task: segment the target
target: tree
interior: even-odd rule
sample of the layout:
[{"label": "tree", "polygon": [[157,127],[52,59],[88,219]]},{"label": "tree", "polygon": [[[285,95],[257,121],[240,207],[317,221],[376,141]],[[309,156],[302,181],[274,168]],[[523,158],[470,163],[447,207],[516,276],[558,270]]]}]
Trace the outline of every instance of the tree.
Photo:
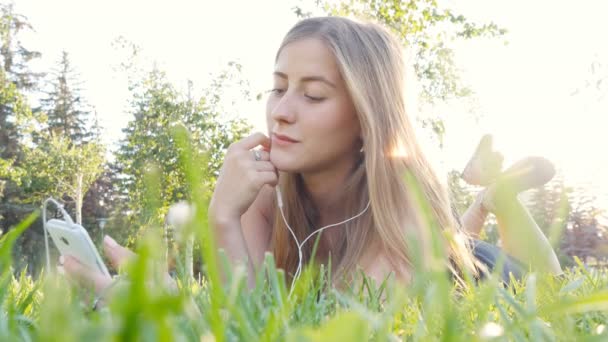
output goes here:
[{"label": "tree", "polygon": [[28,63],[34,59],[42,56],[39,52],[30,50],[24,47],[19,39],[19,33],[24,30],[32,30],[32,26],[28,22],[27,18],[22,15],[15,13],[12,4],[0,4],[0,57],[0,65],[12,83],[16,85],[18,89],[31,90],[36,86],[37,80],[42,74],[32,72],[29,67]]},{"label": "tree", "polygon": [[[151,222],[162,223],[170,205],[181,200],[186,200],[188,192],[183,167],[179,162],[179,153],[171,128],[179,124],[187,128],[198,152],[208,152],[209,164],[200,168],[206,174],[205,183],[211,190],[219,171],[223,154],[231,142],[241,138],[250,128],[243,119],[222,120],[222,116],[219,110],[223,83],[222,79],[229,79],[229,73],[224,72],[199,100],[194,100],[191,95],[185,96],[177,91],[167,80],[164,73],[155,69],[133,89],[134,94],[131,106],[134,118],[124,131],[126,136],[117,154],[117,164],[122,175],[120,186],[120,196],[128,200],[129,216],[133,218],[133,222]],[[145,175],[153,171],[158,174],[158,199],[147,195],[149,190]],[[158,209],[151,203],[158,202]]]},{"label": "tree", "polygon": [[[167,81],[164,73],[154,68],[141,82],[132,82],[133,99],[131,103],[134,118],[124,131],[126,135],[116,156],[119,177],[117,198],[121,198],[121,212],[112,216],[121,222],[113,222],[114,226],[123,224],[120,234],[128,233],[130,239],[138,231],[151,226],[165,226],[168,242],[172,245],[176,241],[173,232],[165,222],[165,218],[171,205],[180,201],[188,201],[191,191],[188,187],[185,166],[180,161],[181,146],[176,142],[175,129],[177,125],[185,127],[193,144],[193,153],[206,155],[206,165],[200,165],[204,187],[210,195],[213,188],[220,169],[225,151],[232,142],[238,140],[251,129],[244,119],[237,117],[227,119],[228,114],[222,98],[227,84],[236,79],[239,88],[245,96],[250,96],[240,77],[240,65],[231,62],[228,68],[215,78],[211,84],[198,99],[193,96],[192,83],[189,83],[187,94],[180,93]],[[188,274],[193,275],[192,259],[194,246],[192,235],[178,240],[185,243],[176,249],[183,250],[186,262],[184,268]]]},{"label": "tree", "polygon": [[[95,142],[91,142],[80,145],[74,145],[66,137],[49,137],[42,131],[42,144],[23,147],[23,155],[22,168],[27,171],[22,174],[20,187],[22,196],[9,204],[8,211],[11,215],[22,215],[38,209],[45,198],[52,197],[62,200],[66,205],[66,210],[75,212],[75,222],[82,224],[83,220],[82,210],[84,198],[89,188],[101,173],[104,161],[104,150],[101,144]],[[39,219],[20,236],[15,246],[15,268],[17,272],[26,267],[31,274],[36,274],[44,264],[43,255],[43,236],[42,221]],[[54,208],[50,208],[48,218],[58,217],[58,213]],[[84,226],[87,230],[91,231],[90,226]]]},{"label": "tree", "polygon": [[570,257],[577,256],[583,261],[590,262],[591,258],[603,261],[604,265],[608,259],[608,250],[605,245],[608,245],[608,227],[600,222],[599,218],[605,215],[606,211],[597,207],[597,197],[588,194],[588,190],[581,188],[576,188],[568,190],[568,201],[571,209],[568,213],[567,221],[561,245],[562,252]]},{"label": "tree", "polygon": [[0,230],[5,230],[18,221],[8,217],[7,213],[10,209],[10,203],[13,199],[19,196],[19,190],[18,186],[25,171],[19,164],[21,160],[21,148],[20,141],[22,137],[22,132],[26,130],[29,120],[32,119],[32,114],[24,96],[20,93],[15,84],[8,80],[6,73],[0,69]]},{"label": "tree", "polygon": [[16,186],[23,170],[19,168],[21,131],[25,122],[31,118],[31,112],[22,90],[31,89],[38,75],[30,71],[28,64],[32,59],[39,57],[40,53],[26,49],[21,43],[18,36],[22,30],[32,29],[25,17],[14,12],[12,4],[0,4],[0,148],[0,220],[6,207],[3,197],[7,197],[5,191],[11,191],[11,198],[18,190]]},{"label": "tree", "polygon": [[51,137],[67,137],[73,143],[78,145],[84,142],[94,134],[89,127],[91,112],[87,109],[81,94],[80,82],[78,80],[78,76],[72,67],[67,52],[63,51],[59,62],[56,69],[51,74],[52,79],[49,85],[50,89],[45,92],[46,98],[41,99],[41,108],[47,115],[47,120],[48,130]]},{"label": "tree", "polygon": [[3,163],[0,169],[0,175],[7,177],[10,173],[17,156],[19,152],[19,143],[20,137],[18,124],[32,115],[23,95],[19,92],[15,84],[9,81],[6,74],[3,70],[0,70],[0,159]]},{"label": "tree", "polygon": [[[42,74],[32,72],[28,64],[41,54],[24,47],[19,38],[20,33],[32,28],[25,17],[14,12],[12,5],[0,4],[0,111],[0,230],[5,231],[23,219],[25,215],[38,208],[45,197],[54,196],[74,203],[77,221],[82,222],[81,208],[87,188],[99,173],[104,152],[100,144],[96,142],[85,124],[87,112],[79,93],[78,83],[64,52],[51,89],[42,101],[49,113],[39,109],[33,112],[25,98],[25,93],[39,90],[38,82]],[[35,271],[42,238],[41,222],[39,221],[20,237],[15,246],[16,260],[21,261],[21,265],[29,265],[29,272]]]},{"label": "tree", "polygon": [[[430,112],[431,107],[436,103],[469,96],[473,92],[461,83],[459,69],[454,65],[454,53],[451,47],[453,41],[460,39],[470,39],[478,37],[499,37],[507,32],[493,23],[477,24],[450,10],[439,6],[436,0],[416,0],[402,1],[380,0],[352,0],[348,1],[314,0],[316,8],[329,15],[354,16],[377,22],[391,30],[402,42],[412,55],[414,69],[419,82],[419,108],[421,113]],[[442,115],[428,115],[418,119],[424,127],[431,129],[438,136],[440,144],[445,130]],[[306,10],[300,5],[293,8],[295,14],[300,17],[312,16],[314,10]]]},{"label": "tree", "polygon": [[[24,155],[23,147],[27,142],[28,138],[40,122],[40,117],[33,114],[25,96],[25,92],[35,90],[37,81],[40,75],[31,71],[28,65],[32,60],[40,56],[40,53],[29,50],[22,45],[19,39],[20,32],[31,28],[26,18],[14,12],[12,5],[0,4],[0,232],[6,232],[20,222],[30,213],[38,207],[27,204],[22,201],[27,196],[22,187],[22,181],[28,172],[33,172],[23,166]],[[33,241],[23,237],[16,244],[14,252],[18,260],[24,246],[23,242]],[[28,229],[24,235],[34,235],[33,229]]]},{"label": "tree", "polygon": [[101,173],[103,167],[105,150],[100,143],[92,142],[81,145],[74,145],[67,137],[51,137],[46,144],[26,149],[26,167],[37,172],[27,174],[24,184],[28,189],[30,194],[28,201],[35,203],[41,203],[47,196],[54,196],[60,198],[66,198],[74,202],[77,223],[82,224],[82,216],[81,211],[84,197],[89,188]]},{"label": "tree", "polygon": [[117,209],[123,203],[117,195],[117,185],[120,180],[115,165],[107,161],[103,166],[101,173],[91,185],[84,197],[82,209],[83,225],[88,231],[94,241],[99,241],[95,237],[99,236],[101,242],[102,235],[107,229],[118,228],[123,228],[119,218],[113,218],[111,214],[118,213]]}]

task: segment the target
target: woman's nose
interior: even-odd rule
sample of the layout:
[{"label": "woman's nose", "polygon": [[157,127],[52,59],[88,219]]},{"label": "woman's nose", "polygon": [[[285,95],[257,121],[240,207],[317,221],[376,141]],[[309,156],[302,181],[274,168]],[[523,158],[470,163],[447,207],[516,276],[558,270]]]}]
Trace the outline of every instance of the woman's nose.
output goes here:
[{"label": "woman's nose", "polygon": [[285,93],[282,97],[277,100],[273,105],[272,103],[270,110],[271,110],[270,115],[273,120],[276,121],[293,122],[295,118],[295,114],[296,110],[294,102],[291,94]]}]

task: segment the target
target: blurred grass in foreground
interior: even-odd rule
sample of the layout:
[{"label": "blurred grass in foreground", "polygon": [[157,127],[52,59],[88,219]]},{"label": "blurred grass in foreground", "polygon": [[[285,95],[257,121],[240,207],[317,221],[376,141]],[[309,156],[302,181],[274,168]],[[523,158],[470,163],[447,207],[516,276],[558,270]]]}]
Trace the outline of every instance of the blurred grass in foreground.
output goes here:
[{"label": "blurred grass in foreground", "polygon": [[[230,270],[227,260],[216,252],[212,232],[207,225],[205,210],[197,210],[195,220],[181,232],[181,244],[192,233],[200,243],[205,275],[200,283],[184,275],[183,265],[177,264],[177,290],[165,286],[164,275],[166,262],[161,227],[150,225],[137,247],[138,257],[121,271],[128,280],[117,286],[107,307],[97,312],[91,312],[92,294],[85,289],[72,287],[63,277],[52,273],[34,280],[23,273],[13,275],[11,249],[16,238],[37,216],[37,212],[0,238],[0,340],[87,341],[93,340],[230,341],[364,341],[371,340],[524,341],[603,341],[608,340],[608,272],[604,270],[589,270],[580,261],[577,267],[567,270],[563,279],[533,274],[505,289],[496,275],[478,284],[458,289],[445,271],[419,269],[415,280],[407,289],[389,279],[378,286],[364,277],[347,290],[339,291],[332,286],[327,268],[310,266],[306,268],[289,297],[283,271],[276,268],[272,255],[268,253],[263,267],[256,276],[256,288],[247,289],[245,271],[241,268]],[[196,166],[205,165],[203,156],[194,154],[189,146],[187,133],[179,127],[176,131],[191,191],[190,201],[198,208],[207,208],[208,190],[201,187],[201,173]],[[152,194],[155,175],[151,174],[149,181]]]}]

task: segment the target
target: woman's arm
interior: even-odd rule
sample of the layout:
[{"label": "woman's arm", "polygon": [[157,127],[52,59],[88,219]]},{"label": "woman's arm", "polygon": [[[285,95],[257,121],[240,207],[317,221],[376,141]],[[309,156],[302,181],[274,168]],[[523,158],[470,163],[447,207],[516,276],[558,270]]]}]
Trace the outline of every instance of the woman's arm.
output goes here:
[{"label": "woman's arm", "polygon": [[[275,187],[278,182],[278,174],[276,169],[270,161],[270,139],[262,133],[255,133],[239,141],[231,144],[226,153],[209,207],[208,214],[209,223],[215,230],[219,247],[224,249],[233,265],[244,264],[248,270],[248,283],[251,287],[255,282],[255,269],[253,256],[257,257],[261,249],[265,248],[268,240],[269,225],[263,214],[264,202],[269,187]],[[260,146],[264,149],[256,149]]]},{"label": "woman's arm", "polygon": [[264,186],[255,200],[245,213],[239,219],[238,217],[222,216],[211,204],[209,211],[209,221],[214,230],[218,244],[218,247],[223,249],[234,267],[238,265],[245,265],[248,271],[248,283],[250,287],[255,286],[255,277],[256,271],[263,261],[265,251],[269,249],[271,226],[268,215],[268,210],[273,192],[271,186]]}]

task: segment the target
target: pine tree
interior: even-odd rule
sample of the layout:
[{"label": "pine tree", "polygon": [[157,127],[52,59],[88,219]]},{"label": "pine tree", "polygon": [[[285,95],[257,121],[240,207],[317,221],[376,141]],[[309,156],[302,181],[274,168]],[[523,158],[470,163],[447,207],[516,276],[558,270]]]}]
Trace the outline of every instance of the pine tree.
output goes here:
[{"label": "pine tree", "polygon": [[48,128],[49,134],[53,137],[57,137],[61,136],[69,138],[74,144],[79,145],[91,138],[92,134],[88,126],[89,119],[92,115],[81,95],[82,90],[77,75],[70,62],[69,57],[67,52],[63,51],[59,62],[56,69],[51,74],[51,79],[49,89],[45,92],[47,97],[41,100],[41,109],[46,113],[48,120]]},{"label": "pine tree", "polygon": [[[20,147],[19,142],[20,136],[17,121],[29,116],[29,109],[26,104],[23,97],[16,88],[14,84],[8,80],[4,71],[0,69],[0,220],[4,217],[7,209],[3,197],[11,198],[12,196],[6,196],[5,191],[9,189],[12,194],[17,190],[15,186],[19,184],[23,171],[17,164],[17,160],[20,155]],[[6,229],[9,223],[0,222],[0,230]]]},{"label": "pine tree", "polygon": [[28,110],[24,95],[24,91],[32,89],[39,75],[30,71],[28,64],[31,60],[39,57],[40,53],[26,49],[20,42],[18,35],[22,30],[32,29],[25,17],[14,12],[13,5],[0,4],[0,66],[2,70],[0,74],[0,87],[1,91],[0,102],[0,158],[7,160],[17,158],[19,154],[19,141],[21,137],[18,122],[23,120],[23,116]]},{"label": "pine tree", "polygon": [[25,16],[19,14],[14,12],[13,4],[0,4],[0,65],[4,71],[8,76],[9,80],[16,85],[18,89],[25,90],[32,90],[37,86],[37,81],[43,74],[31,72],[29,62],[41,56],[40,52],[30,50],[24,47],[19,39],[19,33],[24,30],[32,30],[32,27]]},{"label": "pine tree", "polygon": [[[28,65],[32,60],[40,56],[40,53],[29,50],[22,45],[19,39],[20,33],[31,28],[25,17],[14,12],[12,5],[0,4],[0,232],[4,233],[13,227],[39,206],[22,202],[29,195],[23,190],[22,179],[31,171],[24,167],[23,140],[29,136],[37,122],[26,99],[26,93],[35,90],[40,75],[31,71]],[[21,258],[25,251],[36,251],[36,248],[30,248],[35,241],[41,240],[41,230],[28,229],[22,236],[16,244],[14,252],[17,260]]]},{"label": "pine tree", "polygon": [[20,32],[33,29],[25,17],[14,12],[13,5],[0,4],[0,230],[5,231],[19,221],[27,211],[18,203],[23,194],[19,186],[20,179],[24,171],[20,166],[23,156],[21,142],[33,119],[31,111],[25,97],[25,92],[34,89],[36,82],[40,75],[30,71],[29,62],[40,56],[39,52],[29,50],[22,45],[19,39]]}]

